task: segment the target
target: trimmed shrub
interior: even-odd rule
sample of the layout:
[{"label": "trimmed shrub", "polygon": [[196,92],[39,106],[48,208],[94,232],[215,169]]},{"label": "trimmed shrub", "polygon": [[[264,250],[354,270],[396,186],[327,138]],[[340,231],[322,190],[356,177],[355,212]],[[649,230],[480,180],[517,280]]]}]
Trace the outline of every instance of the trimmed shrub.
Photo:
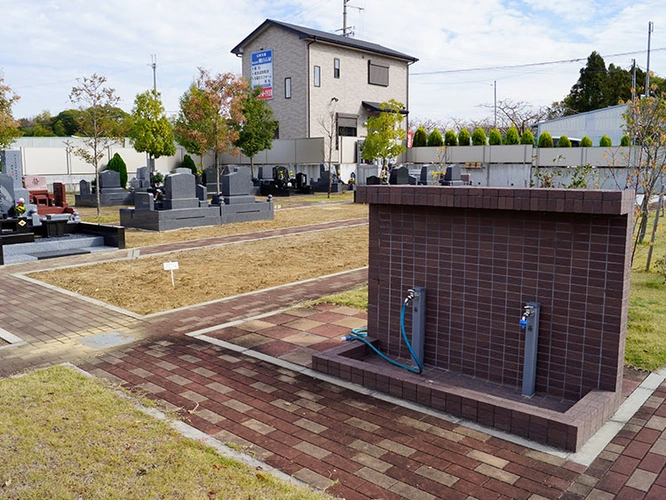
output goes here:
[{"label": "trimmed shrub", "polygon": [[427,142],[427,132],[423,126],[419,126],[414,133],[412,143],[412,147],[422,147],[426,146]]},{"label": "trimmed shrub", "polygon": [[504,140],[504,144],[509,145],[516,145],[520,143],[520,137],[517,129],[513,124],[506,132]]},{"label": "trimmed shrub", "polygon": [[535,141],[533,133],[529,130],[525,130],[525,131],[522,135],[520,140],[520,144],[525,145],[530,145],[534,146],[535,145]]},{"label": "trimmed shrub", "polygon": [[444,142],[442,137],[441,134],[438,129],[435,128],[428,136],[427,139],[427,145],[430,146],[434,146],[439,147],[443,146]]},{"label": "trimmed shrub", "polygon": [[554,147],[554,142],[552,137],[550,133],[546,131],[545,131],[539,136],[538,141],[538,147],[543,148],[550,148]]},{"label": "trimmed shrub", "polygon": [[625,147],[629,147],[631,144],[631,140],[629,136],[627,135],[623,135],[621,139],[620,146]]},{"label": "trimmed shrub", "polygon": [[489,135],[488,140],[489,145],[501,145],[502,143],[502,138],[501,133],[498,128],[494,128],[490,131]]},{"label": "trimmed shrub", "polygon": [[192,172],[193,175],[197,175],[198,171],[197,167],[194,161],[189,154],[185,154],[185,155],[182,162],[180,166],[182,168],[189,168]]},{"label": "trimmed shrub", "polygon": [[588,136],[584,136],[581,140],[580,143],[580,147],[592,147],[592,141]]},{"label": "trimmed shrub", "polygon": [[607,135],[603,135],[600,139],[599,144],[600,147],[611,147],[612,145],[612,140]]},{"label": "trimmed shrub", "polygon": [[470,145],[471,137],[469,131],[465,128],[463,128],[458,134],[458,144],[461,146],[468,146]]},{"label": "trimmed shrub", "polygon": [[487,141],[487,137],[485,132],[482,127],[477,127],[474,131],[472,135],[472,144],[476,146],[482,145],[486,145]]},{"label": "trimmed shrub", "polygon": [[458,139],[454,131],[452,130],[447,130],[445,133],[445,139],[444,137],[445,145],[448,146],[457,146],[458,144]]},{"label": "trimmed shrub", "polygon": [[121,187],[125,189],[127,185],[128,177],[127,168],[125,163],[120,154],[116,152],[107,165],[106,170],[110,170],[118,172],[120,177],[120,183]]},{"label": "trimmed shrub", "polygon": [[557,147],[568,147],[568,148],[572,147],[572,145],[570,139],[565,135],[561,135],[558,141]]}]

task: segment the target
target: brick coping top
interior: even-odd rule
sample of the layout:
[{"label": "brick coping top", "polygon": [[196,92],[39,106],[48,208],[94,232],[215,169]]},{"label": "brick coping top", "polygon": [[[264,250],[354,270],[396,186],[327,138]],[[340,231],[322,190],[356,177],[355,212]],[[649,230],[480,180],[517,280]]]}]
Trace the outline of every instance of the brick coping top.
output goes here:
[{"label": "brick coping top", "polygon": [[635,202],[635,193],[630,190],[589,190],[537,188],[511,188],[491,187],[387,185],[374,185],[370,186],[357,186],[354,199],[358,203],[483,209],[593,214],[614,215],[624,215],[632,212]]}]

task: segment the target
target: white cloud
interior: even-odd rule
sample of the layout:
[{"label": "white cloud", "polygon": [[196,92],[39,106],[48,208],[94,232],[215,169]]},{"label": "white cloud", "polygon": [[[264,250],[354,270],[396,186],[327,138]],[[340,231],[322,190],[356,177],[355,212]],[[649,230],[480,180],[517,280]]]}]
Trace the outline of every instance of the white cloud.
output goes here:
[{"label": "white cloud", "polygon": [[[576,80],[583,62],[512,69],[421,75],[417,73],[515,65],[587,57],[594,49],[603,55],[635,51],[640,53],[605,60],[627,68],[633,57],[644,68],[648,21],[654,21],[651,67],[658,75],[666,75],[666,51],[655,50],[666,47],[666,13],[659,0],[640,0],[630,6],[618,0],[561,0],[547,3],[537,0],[478,0],[474,2],[442,2],[438,0],[424,0],[414,3],[392,0],[353,0],[348,12],[348,24],[355,26],[356,37],[384,45],[420,58],[412,68],[410,107],[412,116],[444,119],[448,117],[477,118],[490,115],[490,110],[478,106],[493,102],[493,82],[497,82],[498,99],[514,99],[544,106],[564,97]],[[266,0],[200,0],[195,3],[172,0],[110,0],[102,3],[85,0],[24,0],[3,6],[3,28],[0,32],[0,45],[3,49],[0,65],[5,81],[22,97],[14,109],[15,117],[33,116],[48,108],[54,114],[70,106],[68,95],[77,78],[97,72],[106,76],[121,98],[123,107],[129,111],[135,95],[152,86],[151,54],[157,54],[157,81],[168,111],[177,111],[178,101],[202,65],[214,72],[240,71],[240,60],[229,51],[268,17],[332,32],[342,26],[342,6],[339,0],[293,0],[279,3]],[[11,0],[0,0],[1,6]]]}]

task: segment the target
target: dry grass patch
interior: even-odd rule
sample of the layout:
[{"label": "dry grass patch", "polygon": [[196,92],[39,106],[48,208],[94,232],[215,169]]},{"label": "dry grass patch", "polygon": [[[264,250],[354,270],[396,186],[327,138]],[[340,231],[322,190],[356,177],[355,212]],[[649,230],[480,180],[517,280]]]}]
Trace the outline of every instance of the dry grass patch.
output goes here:
[{"label": "dry grass patch", "polygon": [[129,401],[109,389],[102,381],[88,377],[62,366],[57,366],[16,378],[0,380],[0,457],[0,497],[28,499],[56,498],[61,499],[133,499],[156,498],[191,499],[242,499],[255,498],[292,499],[331,498],[324,494],[287,484],[264,472],[259,472],[221,455],[197,442],[180,436],[165,423],[148,416]]},{"label": "dry grass patch", "polygon": [[[363,226],[325,231],[180,252],[143,258],[133,261],[123,261],[34,273],[28,275],[38,280],[142,314],[147,314],[200,303],[366,266],[368,262],[368,227]],[[175,286],[172,286],[170,272],[162,270],[165,261],[178,261],[179,269],[174,272]]]}]

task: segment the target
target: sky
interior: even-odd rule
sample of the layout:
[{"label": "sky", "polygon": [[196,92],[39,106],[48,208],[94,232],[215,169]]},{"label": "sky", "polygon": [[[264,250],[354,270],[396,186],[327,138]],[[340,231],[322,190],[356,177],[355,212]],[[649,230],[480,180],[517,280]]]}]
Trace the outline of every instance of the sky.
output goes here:
[{"label": "sky", "polygon": [[[353,28],[355,38],[379,44],[420,59],[410,67],[410,120],[477,120],[493,116],[495,99],[526,102],[535,107],[549,105],[567,96],[592,50],[601,54],[607,64],[629,68],[634,58],[639,68],[646,69],[648,56],[648,22],[653,22],[649,69],[666,77],[666,11],[661,0],[637,0],[631,4],[625,0],[485,0],[463,1],[421,0],[414,2],[390,0],[348,0],[347,24]],[[178,112],[178,101],[203,66],[212,73],[241,72],[241,60],[229,51],[268,18],[330,32],[343,28],[343,0],[198,0],[190,3],[179,0],[0,0],[2,23],[0,30],[0,75],[20,98],[13,108],[14,118],[32,117],[48,109],[52,114],[74,107],[68,97],[78,79],[96,74],[105,76],[121,100],[119,106],[130,112],[136,95],[153,87],[153,55],[156,62],[156,82],[168,114]]]}]

